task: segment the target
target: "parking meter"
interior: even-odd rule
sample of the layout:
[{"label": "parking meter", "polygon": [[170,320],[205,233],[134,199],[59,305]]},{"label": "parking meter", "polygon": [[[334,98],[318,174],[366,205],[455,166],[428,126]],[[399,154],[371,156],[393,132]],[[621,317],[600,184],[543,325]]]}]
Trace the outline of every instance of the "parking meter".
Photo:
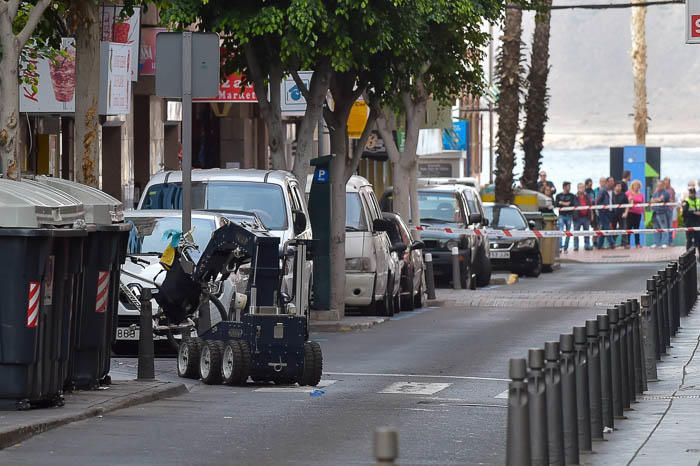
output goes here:
[{"label": "parking meter", "polygon": [[330,264],[330,238],[331,216],[331,191],[330,164],[335,155],[326,155],[311,160],[310,164],[315,168],[310,191],[308,204],[313,235],[315,242],[313,260],[313,298],[312,309],[317,310],[330,310],[331,285],[330,280],[331,271]]}]

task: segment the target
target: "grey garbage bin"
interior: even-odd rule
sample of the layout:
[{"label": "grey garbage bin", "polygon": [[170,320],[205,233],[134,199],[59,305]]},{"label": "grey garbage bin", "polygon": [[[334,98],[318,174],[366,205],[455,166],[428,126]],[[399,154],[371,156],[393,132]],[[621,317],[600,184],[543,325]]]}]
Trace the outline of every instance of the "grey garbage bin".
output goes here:
[{"label": "grey garbage bin", "polygon": [[78,274],[81,268],[83,242],[87,234],[84,228],[84,208],[77,199],[20,181],[0,179],[0,250],[4,263],[0,270],[0,400],[16,404],[16,408],[25,409],[35,405],[63,405],[62,389],[67,369],[72,311]]},{"label": "grey garbage bin", "polygon": [[88,234],[85,246],[82,278],[72,333],[73,338],[69,373],[66,382],[66,387],[88,388],[93,389],[99,387],[100,383],[108,383],[111,357],[111,348],[115,338],[118,304],[120,271],[126,257],[126,248],[130,226],[124,223],[123,206],[119,200],[95,188],[66,180],[43,176],[38,176],[35,181],[64,192],[80,200],[85,207],[85,221],[88,227]]}]

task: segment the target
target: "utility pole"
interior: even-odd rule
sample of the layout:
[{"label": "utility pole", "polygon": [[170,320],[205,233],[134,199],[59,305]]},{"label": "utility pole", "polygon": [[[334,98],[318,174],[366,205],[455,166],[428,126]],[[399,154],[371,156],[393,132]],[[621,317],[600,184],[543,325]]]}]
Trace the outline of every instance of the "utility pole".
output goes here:
[{"label": "utility pole", "polygon": [[[489,117],[489,184],[494,184],[493,175],[494,153],[493,148],[494,142],[493,131],[494,133],[493,116],[493,99],[490,99],[488,107]],[[494,48],[493,43],[493,26],[490,24],[489,29],[490,40],[489,45],[489,72],[488,76],[489,82],[489,89],[492,89],[493,79],[493,52]]]}]

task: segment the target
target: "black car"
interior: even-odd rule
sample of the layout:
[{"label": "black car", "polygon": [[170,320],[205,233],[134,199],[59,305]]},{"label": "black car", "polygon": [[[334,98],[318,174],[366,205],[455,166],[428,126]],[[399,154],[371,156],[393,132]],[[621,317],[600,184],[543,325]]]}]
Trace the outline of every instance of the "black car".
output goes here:
[{"label": "black car", "polygon": [[399,214],[388,212],[383,212],[382,217],[391,222],[391,227],[386,231],[392,244],[392,250],[397,252],[400,263],[400,287],[398,308],[402,311],[412,310],[423,306],[424,280],[424,263],[422,251],[424,243],[418,240],[414,240],[408,227]]},{"label": "black car", "polygon": [[[535,277],[539,276],[542,271],[542,258],[538,238],[515,238],[495,238],[490,241],[489,257],[492,265],[495,269],[508,270],[514,273]],[[530,231],[534,223],[527,221],[518,207],[513,205],[488,203],[484,203],[484,209],[485,215],[489,221],[489,228],[496,230],[504,229],[509,230]]]}]

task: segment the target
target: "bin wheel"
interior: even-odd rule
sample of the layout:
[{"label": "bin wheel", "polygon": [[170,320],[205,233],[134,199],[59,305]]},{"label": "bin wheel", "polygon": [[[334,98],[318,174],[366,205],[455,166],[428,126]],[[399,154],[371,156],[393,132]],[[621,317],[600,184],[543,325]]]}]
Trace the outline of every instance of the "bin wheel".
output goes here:
[{"label": "bin wheel", "polygon": [[110,375],[107,375],[101,379],[100,382],[101,385],[111,385],[112,383],[112,379]]},{"label": "bin wheel", "polygon": [[321,347],[317,342],[307,341],[304,345],[304,366],[300,377],[298,381],[300,386],[316,386],[320,382],[322,374],[323,362]]},{"label": "bin wheel", "polygon": [[63,407],[65,404],[65,400],[63,395],[57,395],[52,401],[53,406],[58,407]]},{"label": "bin wheel", "polygon": [[199,370],[202,381],[208,385],[213,385],[221,383],[221,370],[223,347],[223,343],[219,341],[208,341],[202,345],[199,361]]},{"label": "bin wheel", "polygon": [[201,341],[197,338],[182,339],[178,349],[177,364],[177,373],[179,377],[194,379],[199,377],[199,360],[201,349]]},{"label": "bin wheel", "polygon": [[16,409],[19,411],[23,411],[31,409],[31,404],[29,400],[27,399],[21,399],[23,400],[18,400],[16,403]]},{"label": "bin wheel", "polygon": [[[239,385],[245,383],[247,376],[247,370],[249,365],[245,359],[244,352],[241,342],[233,340],[225,344],[222,357],[221,372],[222,382],[227,385]],[[249,354],[245,355],[249,358]]]}]

